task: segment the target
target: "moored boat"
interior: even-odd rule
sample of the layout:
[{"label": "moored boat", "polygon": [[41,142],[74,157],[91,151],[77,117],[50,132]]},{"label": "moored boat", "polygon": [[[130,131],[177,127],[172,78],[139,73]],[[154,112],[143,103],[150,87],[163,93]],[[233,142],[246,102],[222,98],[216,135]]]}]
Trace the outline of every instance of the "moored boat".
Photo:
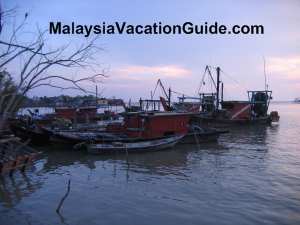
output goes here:
[{"label": "moored boat", "polygon": [[[218,124],[269,124],[273,122],[278,122],[280,117],[277,111],[268,112],[270,102],[272,98],[272,91],[268,90],[266,85],[266,90],[248,91],[248,101],[225,101],[223,92],[224,88],[224,85],[220,78],[221,69],[218,67],[216,68],[217,74],[216,82],[213,78],[209,67],[207,66],[201,82],[205,85],[204,79],[206,72],[208,73],[212,83],[213,90],[209,93],[199,92],[199,97],[192,97],[193,100],[196,100],[195,106],[197,102],[201,105],[196,113],[193,107],[193,111],[194,115],[191,123],[202,126],[214,126]],[[184,108],[186,104],[185,100],[191,99],[190,97],[182,96],[178,104],[173,107],[173,110]]]},{"label": "moored boat", "polygon": [[88,153],[95,154],[114,153],[112,152],[121,153],[135,152],[154,151],[163,150],[169,148],[171,148],[177,143],[185,136],[183,135],[175,135],[177,136],[166,137],[153,140],[149,140],[134,142],[113,142],[109,144],[87,144],[87,149]]},{"label": "moored boat", "polygon": [[118,135],[106,132],[96,131],[76,131],[69,130],[71,131],[64,130],[66,131],[53,131],[51,135],[51,141],[56,143],[73,145],[84,142],[95,142],[100,143],[104,142],[123,141],[128,139],[126,136],[122,135]]}]

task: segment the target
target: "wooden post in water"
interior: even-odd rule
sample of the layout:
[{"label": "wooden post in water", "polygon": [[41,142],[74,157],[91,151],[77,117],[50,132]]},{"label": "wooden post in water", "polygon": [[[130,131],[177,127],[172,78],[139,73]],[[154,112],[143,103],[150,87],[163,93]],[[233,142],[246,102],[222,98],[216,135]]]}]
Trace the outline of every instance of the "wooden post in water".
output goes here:
[{"label": "wooden post in water", "polygon": [[68,182],[67,191],[59,203],[59,204],[56,210],[57,213],[60,214],[60,208],[61,208],[63,203],[67,197],[70,191],[71,180],[69,178]]}]

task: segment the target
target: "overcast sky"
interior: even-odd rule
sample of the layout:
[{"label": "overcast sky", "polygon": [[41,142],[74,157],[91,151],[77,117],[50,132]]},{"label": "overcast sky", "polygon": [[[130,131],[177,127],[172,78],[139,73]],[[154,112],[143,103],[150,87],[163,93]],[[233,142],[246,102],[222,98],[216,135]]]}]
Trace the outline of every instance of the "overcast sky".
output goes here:
[{"label": "overcast sky", "polygon": [[[189,21],[198,24],[206,22],[230,25],[235,24],[260,24],[264,25],[265,34],[261,35],[169,35],[153,35],[149,36],[141,35],[113,35],[101,36],[98,44],[105,49],[98,56],[99,66],[108,69],[107,73],[108,77],[101,86],[104,96],[109,97],[113,96],[127,99],[131,98],[148,97],[153,89],[157,79],[161,78],[167,87],[171,86],[176,91],[185,93],[194,96],[198,88],[206,65],[219,66],[227,73],[222,76],[225,86],[225,99],[241,99],[246,97],[246,90],[256,90],[264,88],[264,75],[263,56],[266,60],[266,68],[269,87],[273,90],[274,100],[291,100],[300,95],[300,0],[282,0],[216,1],[182,1],[178,0],[162,1],[127,1],[71,0],[67,1],[57,0],[46,1],[32,0],[2,0],[3,7],[8,8],[17,5],[19,16],[23,16],[25,12],[29,12],[28,23],[29,29],[34,29],[37,25],[43,29],[48,29],[49,21],[60,21],[67,24],[73,21],[79,24],[99,24],[117,21],[138,24],[150,24],[161,21],[166,24],[175,24]],[[80,43],[84,37],[74,36],[53,35],[47,37],[53,48],[62,44],[68,39]],[[37,89],[30,95],[57,95],[62,93],[52,89]],[[67,94],[71,92],[63,92]]]}]

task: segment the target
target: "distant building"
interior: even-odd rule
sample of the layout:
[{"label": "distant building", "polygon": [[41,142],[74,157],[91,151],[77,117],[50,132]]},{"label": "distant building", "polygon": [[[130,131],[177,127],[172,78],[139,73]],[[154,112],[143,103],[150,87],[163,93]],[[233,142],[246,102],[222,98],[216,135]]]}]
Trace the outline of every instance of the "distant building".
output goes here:
[{"label": "distant building", "polygon": [[108,105],[108,100],[104,98],[100,98],[102,99],[98,99],[97,102],[98,105]]},{"label": "distant building", "polygon": [[106,105],[115,106],[122,106],[123,104],[123,100],[121,99],[110,99],[102,98],[97,100],[98,105],[102,105],[102,106]]},{"label": "distant building", "polygon": [[111,105],[118,106],[122,106],[124,103],[122,99],[108,99],[108,104]]}]

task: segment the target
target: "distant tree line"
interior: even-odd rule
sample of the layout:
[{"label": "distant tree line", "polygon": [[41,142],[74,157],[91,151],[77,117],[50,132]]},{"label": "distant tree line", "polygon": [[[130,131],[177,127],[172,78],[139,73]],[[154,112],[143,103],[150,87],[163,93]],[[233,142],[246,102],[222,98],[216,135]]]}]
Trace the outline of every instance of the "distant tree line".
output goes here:
[{"label": "distant tree line", "polygon": [[41,97],[31,97],[33,98],[26,97],[26,98],[23,102],[22,107],[48,107],[69,106],[92,106],[96,105],[96,97],[93,95],[81,95],[75,96],[62,95],[58,96],[50,97],[45,96]]},{"label": "distant tree line", "polygon": [[24,99],[23,103],[20,107],[57,107],[66,106],[73,107],[94,106],[104,105],[119,106],[123,106],[124,104],[123,100],[122,99],[110,98],[98,98],[97,99],[95,95],[80,95],[74,96],[62,95],[58,95],[60,96],[49,97],[45,96],[41,97],[24,97]]}]

